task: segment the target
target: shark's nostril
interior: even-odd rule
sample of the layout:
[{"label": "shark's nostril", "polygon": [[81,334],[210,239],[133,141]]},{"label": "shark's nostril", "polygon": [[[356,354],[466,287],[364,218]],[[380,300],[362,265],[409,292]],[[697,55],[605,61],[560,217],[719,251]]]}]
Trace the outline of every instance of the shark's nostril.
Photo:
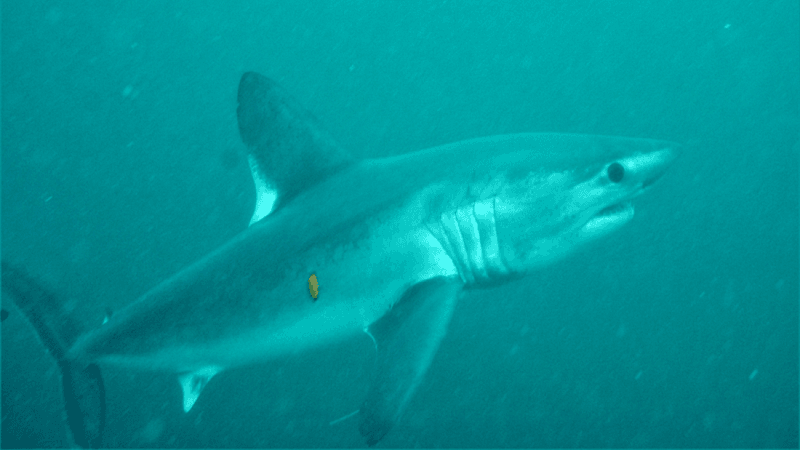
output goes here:
[{"label": "shark's nostril", "polygon": [[660,173],[656,175],[647,179],[643,182],[641,187],[642,189],[646,189],[653,184],[660,178],[662,174]]}]

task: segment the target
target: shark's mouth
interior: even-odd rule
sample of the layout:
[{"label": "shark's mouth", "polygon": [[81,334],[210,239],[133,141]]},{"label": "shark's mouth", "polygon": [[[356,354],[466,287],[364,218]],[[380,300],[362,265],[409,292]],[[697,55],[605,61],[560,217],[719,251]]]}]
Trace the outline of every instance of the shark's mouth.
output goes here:
[{"label": "shark's mouth", "polygon": [[608,206],[600,210],[588,220],[581,230],[585,237],[594,237],[608,233],[615,230],[622,225],[628,222],[634,216],[634,209],[632,205],[629,201],[625,201]]},{"label": "shark's mouth", "polygon": [[622,203],[617,203],[604,208],[597,212],[593,218],[608,216],[614,216],[620,214],[626,214],[630,209],[630,213],[633,213],[633,208],[630,202],[620,202]]}]

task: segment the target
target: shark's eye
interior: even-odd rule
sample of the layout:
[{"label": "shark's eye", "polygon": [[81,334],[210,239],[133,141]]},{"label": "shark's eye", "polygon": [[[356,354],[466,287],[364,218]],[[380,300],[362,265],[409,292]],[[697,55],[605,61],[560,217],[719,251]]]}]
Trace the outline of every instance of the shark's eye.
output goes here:
[{"label": "shark's eye", "polygon": [[624,178],[625,171],[622,165],[616,162],[608,166],[607,173],[609,180],[614,183],[619,183]]}]

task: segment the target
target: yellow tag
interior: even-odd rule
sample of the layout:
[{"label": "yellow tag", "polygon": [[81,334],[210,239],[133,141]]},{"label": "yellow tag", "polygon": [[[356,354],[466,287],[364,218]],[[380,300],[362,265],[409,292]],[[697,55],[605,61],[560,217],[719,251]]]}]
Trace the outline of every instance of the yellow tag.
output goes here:
[{"label": "yellow tag", "polygon": [[315,274],[313,274],[309,277],[308,281],[309,291],[314,300],[316,300],[319,294],[319,286],[317,278]]}]

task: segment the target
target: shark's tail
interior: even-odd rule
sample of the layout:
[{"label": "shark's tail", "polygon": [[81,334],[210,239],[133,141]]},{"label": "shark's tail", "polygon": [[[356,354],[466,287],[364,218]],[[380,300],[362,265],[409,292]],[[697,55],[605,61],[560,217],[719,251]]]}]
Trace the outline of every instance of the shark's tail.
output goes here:
[{"label": "shark's tail", "polygon": [[34,328],[44,345],[57,362],[62,374],[63,392],[68,425],[74,443],[82,447],[97,448],[101,446],[105,419],[105,394],[103,382],[98,366],[67,358],[67,351],[80,334],[81,329],[65,310],[63,305],[54,294],[46,289],[23,270],[2,261],[2,292],[13,300],[15,304]]}]

